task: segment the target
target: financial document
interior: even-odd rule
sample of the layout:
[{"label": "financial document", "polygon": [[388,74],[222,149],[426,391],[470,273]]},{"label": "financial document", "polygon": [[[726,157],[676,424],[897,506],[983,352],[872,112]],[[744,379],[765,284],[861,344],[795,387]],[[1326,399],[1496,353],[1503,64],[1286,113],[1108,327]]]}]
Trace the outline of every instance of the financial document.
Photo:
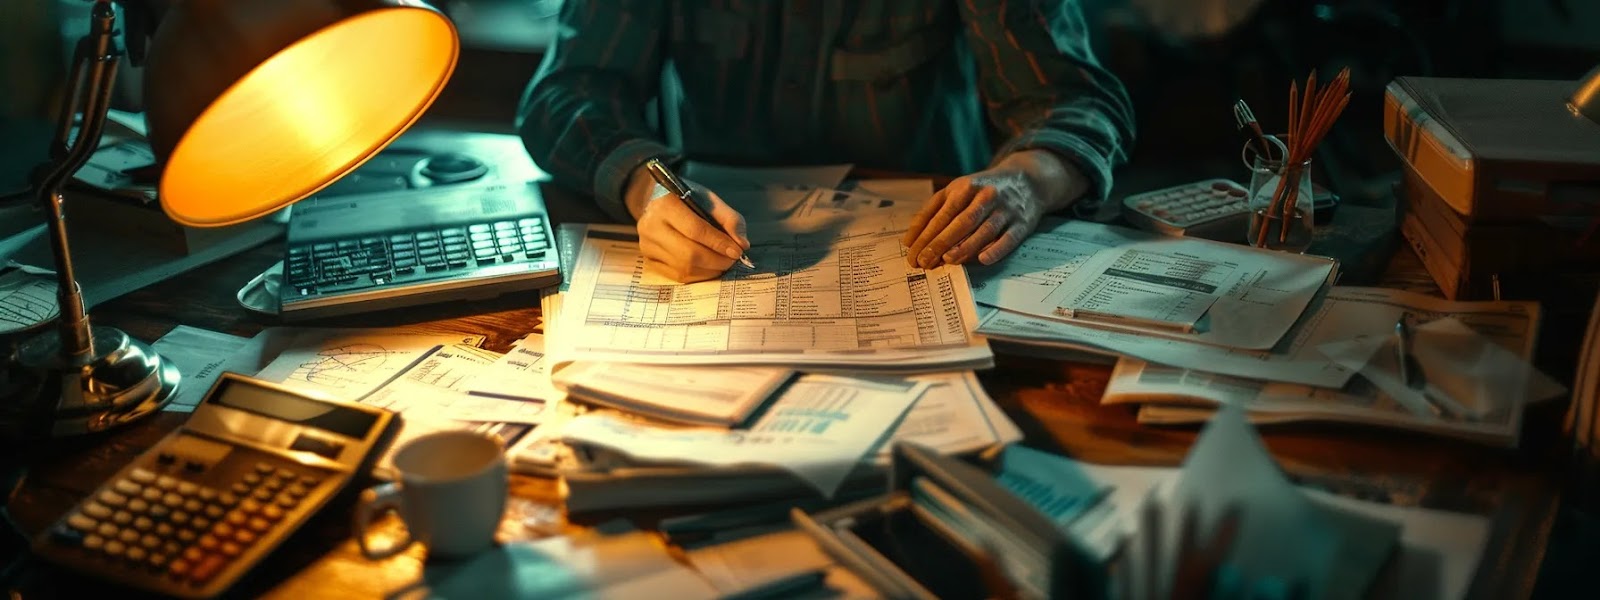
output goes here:
[{"label": "financial document", "polygon": [[1253,350],[1275,348],[1331,276],[1335,265],[1331,260],[1194,239],[1166,237],[1086,221],[1049,219],[1008,258],[994,265],[972,267],[974,297],[980,303],[1027,316],[1166,337],[1210,345]]},{"label": "financial document", "polygon": [[977,320],[965,271],[957,265],[925,270],[908,266],[897,232],[873,231],[835,236],[827,232],[757,238],[748,252],[760,271],[731,270],[722,279],[681,285],[647,269],[636,237],[593,230],[585,237],[574,270],[574,281],[563,303],[563,328],[571,344],[562,359],[654,363],[795,364],[904,369],[975,368],[993,363],[987,345],[970,334]]},{"label": "financial document", "polygon": [[258,378],[296,388],[327,394],[340,399],[355,401],[393,380],[438,350],[455,344],[478,345],[483,340],[481,336],[454,333],[432,334],[386,330],[304,330],[293,337],[290,345],[257,374]]},{"label": "financial document", "polygon": [[997,310],[988,311],[977,331],[995,339],[1020,340],[1029,343],[1116,353],[1159,364],[1254,379],[1336,388],[1346,384],[1353,372],[1317,350],[1320,345],[1367,336],[1391,336],[1398,320],[1409,313],[1413,319],[1453,315],[1492,338],[1528,346],[1540,313],[1536,302],[1456,302],[1393,289],[1346,286],[1336,286],[1309,310],[1280,347],[1270,352],[1227,349],[1168,338],[1103,329]]},{"label": "financial document", "polygon": [[930,386],[927,382],[861,379],[829,376],[811,376],[794,383],[751,428],[736,430],[698,427],[678,428],[635,421],[611,413],[590,413],[573,418],[561,432],[568,445],[596,447],[615,451],[641,463],[718,465],[757,464],[783,467],[830,498],[850,472]]}]

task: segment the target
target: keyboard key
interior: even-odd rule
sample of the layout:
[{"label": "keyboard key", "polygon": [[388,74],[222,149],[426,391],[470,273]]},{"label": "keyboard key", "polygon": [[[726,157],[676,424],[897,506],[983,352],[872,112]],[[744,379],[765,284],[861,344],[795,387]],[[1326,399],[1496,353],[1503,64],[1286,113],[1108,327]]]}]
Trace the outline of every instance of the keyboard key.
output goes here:
[{"label": "keyboard key", "polygon": [[209,502],[216,500],[219,492],[215,488],[203,487],[198,490],[197,495],[202,501]]},{"label": "keyboard key", "polygon": [[133,516],[130,512],[123,510],[119,510],[114,513],[111,519],[112,522],[118,525],[129,525],[133,520]]},{"label": "keyboard key", "polygon": [[472,233],[485,233],[490,231],[490,225],[481,223],[469,225],[467,230]]},{"label": "keyboard key", "polygon": [[102,522],[95,531],[95,533],[108,539],[114,539],[120,531],[120,528],[114,524],[109,522]]},{"label": "keyboard key", "polygon": [[89,501],[81,509],[83,513],[94,519],[105,519],[111,516],[114,511],[108,507],[95,501]]},{"label": "keyboard key", "polygon": [[199,490],[199,486],[193,482],[183,481],[178,484],[177,492],[184,495],[195,495]]},{"label": "keyboard key", "polygon": [[518,224],[524,226],[538,226],[542,223],[542,219],[534,217],[527,218],[519,219]]},{"label": "keyboard key", "polygon": [[136,562],[142,562],[147,558],[148,554],[144,548],[138,547],[129,547],[126,552],[125,555],[128,560]]},{"label": "keyboard key", "polygon": [[490,232],[486,231],[482,231],[478,232],[474,232],[469,235],[469,239],[474,242],[490,241],[491,243],[494,238]]},{"label": "keyboard key", "polygon": [[133,529],[123,529],[118,533],[117,540],[127,544],[132,544],[137,542],[142,537],[141,533]]},{"label": "keyboard key", "polygon": [[151,550],[155,550],[161,547],[164,541],[161,537],[155,535],[147,534],[140,538],[139,543],[142,547]]},{"label": "keyboard key", "polygon": [[143,516],[135,518],[132,524],[134,529],[142,532],[152,530],[155,524],[151,518]]},{"label": "keyboard key", "polygon": [[133,496],[141,492],[142,486],[128,479],[123,479],[113,483],[113,489],[119,493],[128,496]]},{"label": "keyboard key", "polygon": [[98,524],[96,520],[82,513],[75,513],[68,517],[66,522],[68,526],[74,529],[85,532],[93,531]]},{"label": "keyboard key", "polygon": [[127,502],[127,497],[110,490],[103,490],[98,499],[100,502],[108,506],[115,507],[123,507]]},{"label": "keyboard key", "polygon": [[500,221],[493,224],[493,228],[497,231],[515,230],[516,226],[516,223],[509,221]]},{"label": "keyboard key", "polygon": [[126,550],[126,544],[117,540],[107,540],[103,546],[102,551],[109,556],[116,558],[122,556]]},{"label": "keyboard key", "polygon": [[106,540],[105,538],[95,534],[91,534],[84,537],[82,541],[82,547],[89,550],[98,550],[104,547]]},{"label": "keyboard key", "polygon": [[218,554],[212,554],[196,564],[188,576],[191,582],[198,583],[203,583],[215,577],[228,562],[228,557]]}]

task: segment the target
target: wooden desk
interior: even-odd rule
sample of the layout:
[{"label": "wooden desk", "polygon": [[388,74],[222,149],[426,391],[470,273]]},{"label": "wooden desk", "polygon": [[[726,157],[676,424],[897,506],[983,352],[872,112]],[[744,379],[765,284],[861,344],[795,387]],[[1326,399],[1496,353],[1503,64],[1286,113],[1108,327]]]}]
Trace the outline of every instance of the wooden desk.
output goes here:
[{"label": "wooden desk", "polygon": [[[1559,496],[1549,444],[1558,431],[1553,414],[1532,414],[1524,450],[1513,452],[1379,431],[1318,428],[1277,428],[1264,432],[1268,445],[1279,460],[1296,478],[1347,493],[1401,503],[1492,514],[1496,525],[1473,588],[1473,596],[1500,598],[1529,596],[1550,533]],[[1026,433],[1026,444],[1085,460],[1109,464],[1178,465],[1196,435],[1192,429],[1155,429],[1137,425],[1129,408],[1098,405],[1110,368],[1001,355],[996,369],[980,374],[988,391]],[[326,515],[282,548],[243,586],[247,591],[285,599],[332,592],[376,598],[416,580],[423,571],[421,547],[381,562],[365,561],[347,536],[347,513]],[[234,302],[234,291],[277,259],[281,248],[273,244],[107,303],[93,314],[95,322],[118,326],[141,339],[156,340],[179,323],[240,335],[251,335],[272,323],[249,318]],[[0,466],[26,465],[31,473],[10,507],[15,520],[30,536],[42,530],[107,477],[182,421],[185,415],[165,413],[142,423],[101,437],[7,451]],[[466,306],[435,306],[339,320],[341,326],[416,325],[443,330],[487,333],[487,348],[501,352],[535,325],[539,316],[537,297],[529,293]],[[74,597],[99,591],[90,583],[39,566],[26,572],[28,597]],[[1402,287],[1425,285],[1417,259],[1407,250],[1392,260],[1389,278]],[[516,476],[513,493],[536,502],[552,502],[555,488],[549,481]],[[599,214],[584,205],[571,208],[551,204],[556,219],[597,219]]]}]

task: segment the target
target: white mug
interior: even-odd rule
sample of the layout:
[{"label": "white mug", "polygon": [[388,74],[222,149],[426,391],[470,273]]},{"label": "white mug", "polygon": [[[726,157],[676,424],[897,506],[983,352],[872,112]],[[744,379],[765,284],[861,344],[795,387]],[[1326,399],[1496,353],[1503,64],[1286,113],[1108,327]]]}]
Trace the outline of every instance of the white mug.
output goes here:
[{"label": "white mug", "polygon": [[[465,430],[434,432],[417,438],[398,450],[393,459],[396,481],[364,490],[356,509],[352,528],[363,554],[370,559],[382,559],[398,553],[415,541],[424,543],[430,558],[457,558],[469,556],[492,547],[507,503],[508,475],[501,442],[496,438]],[[406,538],[385,548],[373,548],[369,543],[368,528],[374,518],[388,511],[397,511],[406,527]]]}]

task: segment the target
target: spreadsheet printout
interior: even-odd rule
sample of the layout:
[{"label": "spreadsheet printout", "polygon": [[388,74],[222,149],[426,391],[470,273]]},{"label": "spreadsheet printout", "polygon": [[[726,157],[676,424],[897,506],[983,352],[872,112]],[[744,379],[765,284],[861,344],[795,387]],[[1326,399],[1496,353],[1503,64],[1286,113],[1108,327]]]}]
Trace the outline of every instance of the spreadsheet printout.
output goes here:
[{"label": "spreadsheet printout", "polygon": [[987,345],[972,336],[977,316],[964,270],[958,266],[924,270],[908,266],[897,232],[858,229],[838,235],[824,232],[759,236],[748,253],[760,271],[732,270],[721,279],[681,285],[647,269],[635,237],[600,231],[590,232],[582,245],[564,317],[572,333],[571,358],[666,362],[834,363],[939,366],[992,361]]}]

